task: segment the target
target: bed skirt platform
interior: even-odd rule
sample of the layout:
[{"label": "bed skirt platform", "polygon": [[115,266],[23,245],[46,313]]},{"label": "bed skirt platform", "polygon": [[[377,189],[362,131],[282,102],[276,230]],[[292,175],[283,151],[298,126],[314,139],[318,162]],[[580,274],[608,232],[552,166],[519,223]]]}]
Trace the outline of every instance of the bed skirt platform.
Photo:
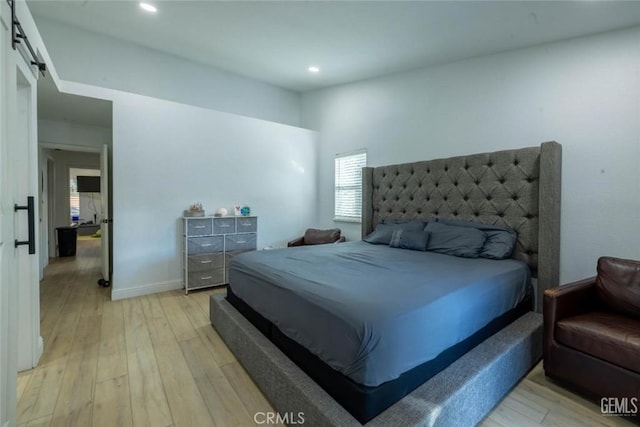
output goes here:
[{"label": "bed skirt platform", "polygon": [[[540,359],[542,355],[542,314],[529,312],[483,342],[438,374],[370,421],[365,426],[473,426],[484,418]],[[311,379],[246,319],[220,294],[212,294],[210,302],[210,317],[213,325],[230,349],[278,412],[282,415],[288,414],[293,420],[302,411],[305,424],[313,426],[360,426],[361,424]]]}]

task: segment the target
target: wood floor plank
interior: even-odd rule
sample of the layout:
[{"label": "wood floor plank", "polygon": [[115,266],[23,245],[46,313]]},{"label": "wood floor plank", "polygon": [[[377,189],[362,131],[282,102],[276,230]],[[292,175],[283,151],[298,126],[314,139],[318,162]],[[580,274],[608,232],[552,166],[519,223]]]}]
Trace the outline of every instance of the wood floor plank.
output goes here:
[{"label": "wood floor plank", "polygon": [[245,408],[252,417],[258,412],[272,412],[274,409],[244,369],[238,362],[223,365],[221,368],[226,378],[232,386],[242,401]]},{"label": "wood floor plank", "polygon": [[527,384],[531,385],[532,387],[539,386],[538,390],[543,390],[547,394],[551,393],[555,397],[571,403],[574,407],[586,410],[600,419],[601,415],[600,408],[596,403],[561,386],[554,381],[545,376],[542,363],[540,363],[535,367],[534,367],[527,377]]},{"label": "wood floor plank", "polygon": [[207,317],[209,317],[210,303],[210,296],[213,294],[222,293],[226,292],[225,288],[217,288],[210,290],[205,290],[191,293],[189,296],[200,308],[202,312],[204,312]]},{"label": "wood floor plank", "polygon": [[125,332],[132,414],[133,418],[133,424],[137,426],[170,426],[173,421],[165,393],[156,358],[140,303],[138,299],[123,300],[124,320],[127,326]]},{"label": "wood floor plank", "polygon": [[493,414],[489,414],[489,415],[477,425],[480,427],[513,427],[511,426],[506,426],[495,420]]},{"label": "wood floor plank", "polygon": [[[48,342],[54,329],[57,320],[61,315],[65,305],[69,298],[73,290],[71,280],[63,281],[63,283],[59,283],[53,278],[49,276],[45,280],[41,285],[41,292],[40,296],[41,304],[41,316],[40,320],[41,326],[41,332],[44,342]],[[46,281],[51,282],[46,284]]]},{"label": "wood floor plank", "polygon": [[131,404],[129,392],[129,379],[127,375],[110,378],[96,384],[94,408],[92,422],[92,426],[99,427],[110,427],[114,426],[123,427],[128,427],[133,425]]},{"label": "wood floor plank", "polygon": [[198,387],[216,424],[222,426],[245,426],[252,425],[253,421],[242,401],[219,367],[212,358],[212,354],[199,336],[192,339],[180,342],[180,346]]},{"label": "wood floor plank", "polygon": [[544,400],[549,410],[549,412],[541,424],[552,424],[559,419],[563,419],[570,424],[571,419],[578,420],[586,426],[599,425],[615,426],[620,425],[627,425],[631,426],[630,422],[621,417],[611,417],[603,416],[598,405],[579,396],[575,396],[570,390],[562,389],[557,390],[541,386],[538,381],[534,381],[527,377],[518,386],[519,389],[529,392],[532,400],[537,401]]},{"label": "wood floor plank", "polygon": [[122,301],[115,301],[104,304],[100,344],[96,382],[101,382],[110,379],[121,377],[128,374],[123,308]]},{"label": "wood floor plank", "polygon": [[90,283],[94,280],[88,276],[83,282],[87,289],[83,303],[83,309],[81,313],[81,317],[99,316],[103,314],[103,306],[105,301],[110,300],[107,296],[108,289],[99,287],[94,283]]},{"label": "wood floor plank", "polygon": [[41,418],[24,423],[20,424],[18,424],[18,427],[46,427],[50,425],[51,420],[51,416],[50,415]]},{"label": "wood floor plank", "polygon": [[54,327],[49,340],[43,342],[46,350],[43,354],[39,363],[44,364],[59,362],[65,360],[68,356],[76,329],[80,319],[80,312],[82,308],[82,298],[85,294],[79,289],[75,294],[71,295],[65,304],[64,309]]},{"label": "wood floor plank", "polygon": [[209,313],[204,311],[201,305],[198,301],[198,299],[209,301],[208,297],[209,293],[201,292],[189,294],[190,295],[182,300],[183,310],[187,315],[198,335],[207,346],[212,353],[215,361],[220,367],[230,363],[236,362],[236,358],[223,341],[222,339],[212,326],[209,317]]},{"label": "wood floor plank", "polygon": [[505,426],[534,427],[540,427],[539,423],[523,415],[518,411],[516,411],[508,406],[501,403],[492,411],[491,416],[492,420]]},{"label": "wood floor plank", "polygon": [[207,426],[214,423],[203,398],[198,388],[180,348],[175,336],[170,327],[170,322],[165,318],[157,318],[148,323],[151,339],[154,347],[162,380],[173,419],[175,425]]},{"label": "wood floor plank", "polygon": [[51,423],[52,426],[84,425],[90,425],[92,419],[93,399],[98,357],[102,316],[93,315],[85,317],[78,327],[70,353]]},{"label": "wood floor plank", "polygon": [[197,333],[194,329],[192,324],[183,310],[180,305],[179,299],[183,299],[187,298],[182,291],[176,291],[172,292],[168,292],[159,297],[160,304],[166,316],[178,342],[196,337]]},{"label": "wood floor plank", "polygon": [[510,398],[521,405],[525,406],[535,413],[540,414],[534,417],[530,415],[530,418],[535,419],[541,422],[549,411],[549,407],[542,404],[538,401],[534,399],[531,399],[530,395],[524,390],[520,387],[516,387],[509,395]]},{"label": "wood floor plank", "polygon": [[151,321],[157,318],[164,318],[165,314],[160,304],[157,294],[152,294],[139,297],[140,303],[144,314],[147,321]]},{"label": "wood floor plank", "polygon": [[551,409],[541,424],[542,425],[548,427],[604,427],[607,425],[601,420],[596,420],[589,418],[576,417],[575,414],[569,411],[560,411],[553,409]]},{"label": "wood floor plank", "polygon": [[17,378],[16,397],[19,401],[27,388],[30,381],[32,375],[35,369],[30,370],[21,372],[18,373]]},{"label": "wood floor plank", "polygon": [[507,396],[501,403],[501,405],[504,405],[512,410],[534,422],[539,424],[543,421],[549,410],[538,406],[532,405],[528,402],[517,399],[514,397],[515,391]]},{"label": "wood floor plank", "polygon": [[28,422],[48,416],[51,417],[54,411],[67,363],[66,359],[61,361],[39,366],[34,370],[29,384],[18,401],[17,408],[17,418],[19,422],[24,423]]}]

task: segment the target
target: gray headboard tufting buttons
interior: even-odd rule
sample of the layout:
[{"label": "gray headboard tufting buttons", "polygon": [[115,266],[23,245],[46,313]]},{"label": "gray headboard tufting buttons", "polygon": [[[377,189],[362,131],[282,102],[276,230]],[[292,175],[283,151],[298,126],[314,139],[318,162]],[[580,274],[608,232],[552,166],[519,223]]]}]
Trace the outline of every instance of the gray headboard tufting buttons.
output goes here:
[{"label": "gray headboard tufting buttons", "polygon": [[544,289],[559,285],[559,261],[561,174],[561,145],[555,142],[546,142],[540,146],[472,155],[363,169],[362,233],[364,238],[376,225],[384,220],[403,220],[420,219],[424,221],[434,218],[466,220],[488,224],[507,225],[518,232],[518,240],[514,257],[527,263],[537,280],[536,305],[539,312]]}]

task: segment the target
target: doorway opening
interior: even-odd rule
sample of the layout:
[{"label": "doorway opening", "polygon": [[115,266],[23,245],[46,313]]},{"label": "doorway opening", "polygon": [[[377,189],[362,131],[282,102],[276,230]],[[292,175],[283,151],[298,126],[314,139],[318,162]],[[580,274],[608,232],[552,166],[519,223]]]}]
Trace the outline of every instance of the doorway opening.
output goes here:
[{"label": "doorway opening", "polygon": [[112,102],[105,100],[60,92],[49,75],[38,80],[38,130],[39,164],[43,181],[41,188],[41,218],[47,218],[41,222],[41,280],[46,280],[47,266],[51,263],[68,263],[67,268],[77,263],[79,268],[87,265],[90,254],[96,258],[91,264],[99,267],[91,280],[87,279],[87,286],[108,285],[112,269],[109,221],[111,214],[110,181],[112,133]]}]

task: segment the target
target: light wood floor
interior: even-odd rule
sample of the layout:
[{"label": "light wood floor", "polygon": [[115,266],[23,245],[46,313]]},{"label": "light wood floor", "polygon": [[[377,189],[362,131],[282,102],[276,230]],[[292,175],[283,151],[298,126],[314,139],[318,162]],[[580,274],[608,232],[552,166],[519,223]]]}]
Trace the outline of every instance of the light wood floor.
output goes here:
[{"label": "light wood floor", "polygon": [[[100,288],[95,284],[100,276],[99,239],[78,241],[78,256],[58,259],[47,267],[41,287],[41,331],[45,344],[45,351],[38,367],[18,374],[18,425],[23,426],[254,426],[253,414],[272,410],[270,405],[210,325],[208,317],[208,295],[214,291],[195,292],[187,296],[178,291],[112,302],[109,288]],[[539,364],[483,422],[482,426],[578,426],[631,425],[622,418],[601,417],[599,407],[557,386],[546,379]]]}]

